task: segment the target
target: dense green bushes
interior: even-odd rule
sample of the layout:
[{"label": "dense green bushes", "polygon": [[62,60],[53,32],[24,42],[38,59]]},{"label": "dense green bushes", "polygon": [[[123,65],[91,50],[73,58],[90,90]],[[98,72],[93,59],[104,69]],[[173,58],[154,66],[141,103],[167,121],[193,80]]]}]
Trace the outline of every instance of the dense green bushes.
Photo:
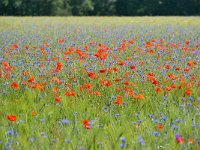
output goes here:
[{"label": "dense green bushes", "polygon": [[111,16],[115,15],[120,16],[131,16],[154,15],[166,15],[164,16],[173,15],[200,15],[200,0],[0,0],[0,15],[14,15],[21,16],[25,15],[28,16],[50,16],[48,15],[56,16],[54,15],[63,16],[106,16]]}]

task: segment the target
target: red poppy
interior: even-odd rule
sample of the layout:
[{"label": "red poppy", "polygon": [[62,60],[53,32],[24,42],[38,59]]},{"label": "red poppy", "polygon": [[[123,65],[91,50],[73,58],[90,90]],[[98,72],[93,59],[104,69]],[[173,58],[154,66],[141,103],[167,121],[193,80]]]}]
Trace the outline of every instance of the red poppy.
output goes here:
[{"label": "red poppy", "polygon": [[140,64],[143,66],[144,64],[143,60]]},{"label": "red poppy", "polygon": [[65,40],[63,39],[58,39],[58,43],[64,43]]},{"label": "red poppy", "polygon": [[157,93],[161,93],[163,90],[161,88],[157,87],[156,86],[156,91]]},{"label": "red poppy", "polygon": [[23,47],[26,49],[27,50],[31,47],[27,45]]},{"label": "red poppy", "polygon": [[88,77],[92,78],[90,79],[95,79],[99,77],[93,72],[89,72],[88,75]]},{"label": "red poppy", "polygon": [[103,86],[107,86],[107,87],[112,85],[110,81],[105,80],[101,80],[101,85]]},{"label": "red poppy", "polygon": [[120,95],[118,95],[116,101],[114,103],[117,105],[122,106],[122,98],[124,98]]},{"label": "red poppy", "polygon": [[122,106],[122,101],[123,100],[119,99],[115,101],[115,104],[121,106]]},{"label": "red poppy", "polygon": [[57,83],[55,84],[60,84],[61,83],[60,79],[56,78],[58,77],[53,77],[51,81]]},{"label": "red poppy", "polygon": [[146,99],[145,98],[143,94],[138,94],[140,95],[133,95],[133,98],[139,100],[141,99],[142,100]]},{"label": "red poppy", "polygon": [[187,40],[186,42],[185,40],[185,44],[189,45],[190,43],[191,42]]},{"label": "red poppy", "polygon": [[171,84],[170,87],[172,88],[176,88],[176,85],[175,84]]},{"label": "red poppy", "polygon": [[9,63],[7,62],[3,62],[4,67],[9,67]]},{"label": "red poppy", "polygon": [[150,76],[154,77],[155,76],[154,73],[149,73],[148,76]]},{"label": "red poppy", "polygon": [[57,62],[57,64],[56,69],[60,71],[62,68],[63,64],[61,62]]},{"label": "red poppy", "polygon": [[113,67],[114,72],[118,72],[119,70],[119,69],[115,67],[114,69]]},{"label": "red poppy", "polygon": [[185,68],[184,71],[185,72],[189,72],[189,68]]},{"label": "red poppy", "polygon": [[100,96],[102,94],[98,91],[93,92],[98,96]]},{"label": "red poppy", "polygon": [[108,70],[106,69],[102,69],[98,72],[103,73],[104,73]]},{"label": "red poppy", "polygon": [[176,139],[177,143],[183,143],[184,142],[184,138],[183,137],[179,137],[177,138]]},{"label": "red poppy", "polygon": [[162,131],[163,129],[163,125],[160,123],[156,125],[156,127],[157,129]]},{"label": "red poppy", "polygon": [[13,69],[9,64],[8,62],[3,62],[4,68],[5,69],[9,70],[10,71]]},{"label": "red poppy", "polygon": [[136,67],[137,66],[130,66],[130,69],[134,70]]},{"label": "red poppy", "polygon": [[89,129],[93,128],[92,127],[91,124],[89,120],[83,120],[82,123],[84,124],[84,128]]},{"label": "red poppy", "polygon": [[15,42],[13,45],[12,44],[10,48],[12,49],[16,49],[19,48],[19,44],[18,46]]},{"label": "red poppy", "polygon": [[18,84],[15,82],[14,82],[11,84],[12,88],[17,90],[18,88]]},{"label": "red poppy", "polygon": [[124,85],[131,85],[131,82],[129,81],[124,81]]},{"label": "red poppy", "polygon": [[171,91],[172,88],[170,87],[166,87],[166,91]]},{"label": "red poppy", "polygon": [[121,62],[120,60],[118,64],[121,66],[125,65],[125,62],[121,60]]},{"label": "red poppy", "polygon": [[87,89],[91,89],[92,87],[93,86],[89,83],[86,83],[82,86]]},{"label": "red poppy", "polygon": [[117,78],[113,81],[117,82],[121,81],[121,78]]},{"label": "red poppy", "polygon": [[56,102],[61,102],[61,99],[58,95],[55,99]]},{"label": "red poppy", "polygon": [[178,67],[174,70],[180,71],[181,69],[182,68]]},{"label": "red poppy", "polygon": [[191,90],[189,89],[185,91],[185,94],[189,96],[191,95]]},{"label": "red poppy", "polygon": [[29,82],[34,82],[35,80],[36,79],[32,76],[31,76],[28,81]]},{"label": "red poppy", "polygon": [[188,67],[189,66],[192,66],[194,64],[192,63],[194,62],[191,61],[187,62]]},{"label": "red poppy", "polygon": [[129,42],[130,44],[134,44],[134,40],[132,38]]},{"label": "red poppy", "polygon": [[167,64],[165,67],[166,69],[170,69],[171,67],[171,66]]},{"label": "red poppy", "polygon": [[29,85],[34,89],[38,89],[42,91],[44,90],[44,88],[42,84],[38,83],[35,83],[37,84]]},{"label": "red poppy", "polygon": [[31,112],[32,117],[33,117],[37,115],[37,113],[33,111],[34,112]]},{"label": "red poppy", "polygon": [[87,45],[85,45],[84,48],[84,50],[89,50],[89,46]]},{"label": "red poppy", "polygon": [[69,89],[71,90],[69,90],[64,94],[67,96],[74,96],[75,98],[76,94],[73,90]]},{"label": "red poppy", "polygon": [[156,80],[153,80],[152,84],[157,85],[158,83],[159,82],[155,79]]},{"label": "red poppy", "polygon": [[17,121],[17,117],[14,115],[11,115],[7,116],[7,118],[9,121],[16,122]]}]

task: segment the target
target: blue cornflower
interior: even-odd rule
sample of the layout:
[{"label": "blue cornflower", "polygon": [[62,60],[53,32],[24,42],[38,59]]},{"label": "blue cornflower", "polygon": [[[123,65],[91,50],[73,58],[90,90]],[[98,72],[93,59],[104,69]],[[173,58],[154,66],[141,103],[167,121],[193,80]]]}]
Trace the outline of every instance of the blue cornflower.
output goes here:
[{"label": "blue cornflower", "polygon": [[134,125],[138,123],[134,121],[131,123],[134,124]]},{"label": "blue cornflower", "polygon": [[193,129],[194,128],[197,128],[199,126],[196,124],[192,124]]},{"label": "blue cornflower", "polygon": [[6,142],[5,145],[5,149],[8,150],[12,150],[11,144],[13,143],[9,142]]},{"label": "blue cornflower", "polygon": [[56,143],[58,141],[55,139],[51,139],[52,144],[53,143]]},{"label": "blue cornflower", "polygon": [[109,106],[105,105],[103,108],[103,111],[108,112],[109,112]]},{"label": "blue cornflower", "polygon": [[181,137],[181,135],[180,134],[176,134],[175,137],[177,139]]},{"label": "blue cornflower", "polygon": [[65,139],[64,142],[69,143],[73,142],[69,139]]},{"label": "blue cornflower", "polygon": [[80,147],[79,150],[84,150],[84,148],[82,147]]},{"label": "blue cornflower", "polygon": [[120,139],[124,144],[126,142],[126,138],[125,137],[121,137]]},{"label": "blue cornflower", "polygon": [[8,130],[7,133],[8,135],[12,135],[13,133],[13,131],[12,130]]},{"label": "blue cornflower", "polygon": [[169,118],[167,116],[163,116],[163,120],[165,121]]},{"label": "blue cornflower", "polygon": [[176,122],[179,123],[182,121],[179,119],[177,119]]},{"label": "blue cornflower", "polygon": [[157,119],[152,121],[156,122],[154,123],[158,123],[161,122]]},{"label": "blue cornflower", "polygon": [[122,147],[120,148],[125,148],[126,147],[126,143],[122,143],[120,146]]},{"label": "blue cornflower", "polygon": [[102,146],[104,144],[102,142],[98,142],[98,146]]},{"label": "blue cornflower", "polygon": [[17,131],[9,130],[8,129],[7,134],[10,135],[18,136],[18,132]]},{"label": "blue cornflower", "polygon": [[136,113],[136,117],[139,117],[140,115],[140,111],[137,115]]},{"label": "blue cornflower", "polygon": [[187,107],[188,106],[191,106],[193,104],[190,102],[186,102]]},{"label": "blue cornflower", "polygon": [[70,121],[66,119],[63,119],[62,122],[64,124],[70,124]]},{"label": "blue cornflower", "polygon": [[200,139],[196,141],[198,142],[197,143],[200,145]]},{"label": "blue cornflower", "polygon": [[148,115],[150,118],[154,118],[154,115],[153,114],[149,114]]},{"label": "blue cornflower", "polygon": [[119,117],[121,115],[119,114],[115,114],[115,117]]},{"label": "blue cornflower", "polygon": [[160,134],[160,133],[156,131],[152,133],[154,136],[159,136]]},{"label": "blue cornflower", "polygon": [[178,128],[178,126],[174,125],[172,125],[172,128],[175,130],[179,129]]},{"label": "blue cornflower", "polygon": [[144,139],[140,136],[138,139],[140,144],[142,145],[146,144],[145,143]]},{"label": "blue cornflower", "polygon": [[123,102],[123,105],[126,105],[127,103],[128,102]]},{"label": "blue cornflower", "polygon": [[194,98],[190,96],[189,99],[190,100],[194,100]]},{"label": "blue cornflower", "polygon": [[45,118],[43,118],[41,119],[39,120],[44,123],[46,121]]}]

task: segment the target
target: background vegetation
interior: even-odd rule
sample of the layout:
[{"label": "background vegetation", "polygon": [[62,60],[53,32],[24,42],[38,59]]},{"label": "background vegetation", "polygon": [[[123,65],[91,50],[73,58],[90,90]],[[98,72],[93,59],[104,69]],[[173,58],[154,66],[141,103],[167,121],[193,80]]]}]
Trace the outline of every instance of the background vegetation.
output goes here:
[{"label": "background vegetation", "polygon": [[111,16],[115,15],[120,16],[132,16],[153,15],[166,15],[164,16],[173,15],[200,15],[200,0],[0,0],[0,15],[33,16],[74,16]]},{"label": "background vegetation", "polygon": [[200,42],[200,17],[0,17],[0,146],[0,150],[66,150],[131,150],[200,150],[200,62]]}]

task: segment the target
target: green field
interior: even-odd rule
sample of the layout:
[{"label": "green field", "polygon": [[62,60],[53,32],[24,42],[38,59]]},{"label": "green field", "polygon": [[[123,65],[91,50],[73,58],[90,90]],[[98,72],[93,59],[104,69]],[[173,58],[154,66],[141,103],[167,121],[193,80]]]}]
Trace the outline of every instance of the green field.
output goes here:
[{"label": "green field", "polygon": [[13,150],[30,149],[67,149],[78,150],[103,149],[107,150],[114,149],[149,149],[184,150],[189,149],[200,150],[200,70],[200,17],[0,17],[0,145],[0,149]]}]

